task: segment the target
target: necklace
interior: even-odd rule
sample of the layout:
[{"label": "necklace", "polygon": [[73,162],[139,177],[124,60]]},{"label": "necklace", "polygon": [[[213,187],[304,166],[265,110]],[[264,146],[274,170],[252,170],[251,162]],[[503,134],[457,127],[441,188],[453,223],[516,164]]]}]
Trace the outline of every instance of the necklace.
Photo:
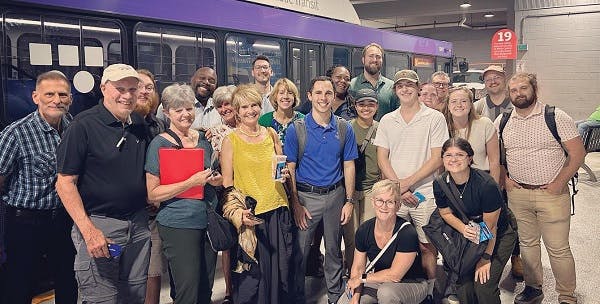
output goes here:
[{"label": "necklace", "polygon": [[465,183],[463,188],[462,191],[459,191],[459,198],[462,199],[463,197],[463,195],[467,187],[469,180],[469,178],[466,183]]},{"label": "necklace", "polygon": [[253,133],[248,133],[243,130],[242,127],[239,127],[238,129],[240,132],[241,133],[249,137],[257,137],[261,135],[261,130],[259,125],[259,128],[257,132],[252,134]]}]

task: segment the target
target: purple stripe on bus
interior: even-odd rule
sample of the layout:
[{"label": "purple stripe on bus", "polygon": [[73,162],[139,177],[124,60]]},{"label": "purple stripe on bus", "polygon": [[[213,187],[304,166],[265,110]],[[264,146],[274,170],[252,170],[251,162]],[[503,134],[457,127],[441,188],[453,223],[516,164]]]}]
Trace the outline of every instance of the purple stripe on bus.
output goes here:
[{"label": "purple stripe on bus", "polygon": [[452,43],[421,37],[364,27],[348,23],[317,17],[236,0],[198,0],[176,1],[154,0],[139,1],[123,0],[87,1],[75,0],[19,0],[18,2],[34,3],[45,5],[122,15],[195,24],[212,27],[245,31],[293,38],[359,46],[363,46],[371,42],[379,43],[386,49],[445,57],[452,57]]}]

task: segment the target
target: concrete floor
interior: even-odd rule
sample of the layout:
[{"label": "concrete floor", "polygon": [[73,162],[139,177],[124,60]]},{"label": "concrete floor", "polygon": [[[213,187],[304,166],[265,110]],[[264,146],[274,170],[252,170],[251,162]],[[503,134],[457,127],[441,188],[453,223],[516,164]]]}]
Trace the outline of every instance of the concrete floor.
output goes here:
[{"label": "concrete floor", "polygon": [[[577,275],[577,288],[576,293],[580,304],[600,304],[600,236],[600,222],[598,218],[599,210],[598,206],[600,194],[600,182],[593,183],[588,180],[589,176],[581,169],[578,187],[579,192],[575,199],[576,205],[575,214],[572,218],[570,240],[571,248],[575,258]],[[545,296],[543,304],[557,303],[557,294],[555,290],[555,284],[547,254],[542,248],[542,262],[544,269],[544,284],[543,289]],[[520,292],[524,287],[522,282],[517,282],[509,275],[510,261],[506,268],[500,285],[502,303],[513,303],[515,294]],[[307,292],[310,296],[308,303],[327,303],[325,285],[322,279],[307,278]],[[220,261],[218,261],[218,267],[213,290],[213,303],[221,303],[225,293],[225,284],[221,272]],[[587,156],[586,162],[599,178],[600,176],[600,153],[594,153]],[[168,281],[164,280],[161,295],[161,303],[171,303],[169,296],[169,286]],[[48,301],[44,303],[53,303],[53,301]]]}]

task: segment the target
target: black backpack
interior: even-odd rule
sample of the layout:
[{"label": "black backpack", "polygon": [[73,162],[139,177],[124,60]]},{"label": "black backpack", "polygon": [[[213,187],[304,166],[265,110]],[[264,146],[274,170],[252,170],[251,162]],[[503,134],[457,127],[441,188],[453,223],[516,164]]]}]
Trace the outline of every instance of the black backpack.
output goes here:
[{"label": "black backpack", "polygon": [[[544,118],[547,126],[550,131],[555,139],[561,146],[566,157],[568,157],[568,151],[564,147],[561,140],[560,135],[558,134],[555,117],[555,106],[545,105],[544,112]],[[502,113],[502,117],[499,124],[499,137],[500,159],[500,164],[505,168],[508,174],[506,158],[506,152],[503,140],[502,134],[505,127],[509,119],[512,112],[512,108]],[[574,199],[575,195],[579,192],[576,188],[576,184],[578,183],[578,174],[577,171],[571,179],[572,192],[571,197],[572,208],[571,215],[574,215],[575,208]]]}]

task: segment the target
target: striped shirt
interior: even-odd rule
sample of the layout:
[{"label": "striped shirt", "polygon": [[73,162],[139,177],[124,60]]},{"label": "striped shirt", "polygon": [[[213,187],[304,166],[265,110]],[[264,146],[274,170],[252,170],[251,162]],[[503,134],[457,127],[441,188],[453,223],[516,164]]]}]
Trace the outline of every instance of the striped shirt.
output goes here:
[{"label": "striped shirt", "polygon": [[[62,206],[55,189],[56,175],[56,148],[60,140],[59,132],[53,128],[40,116],[40,112],[36,111],[6,127],[0,134],[0,176],[6,177],[2,199],[8,205],[13,207],[42,210],[56,209]],[[65,116],[62,120],[62,127],[63,131],[71,119]]]}]

